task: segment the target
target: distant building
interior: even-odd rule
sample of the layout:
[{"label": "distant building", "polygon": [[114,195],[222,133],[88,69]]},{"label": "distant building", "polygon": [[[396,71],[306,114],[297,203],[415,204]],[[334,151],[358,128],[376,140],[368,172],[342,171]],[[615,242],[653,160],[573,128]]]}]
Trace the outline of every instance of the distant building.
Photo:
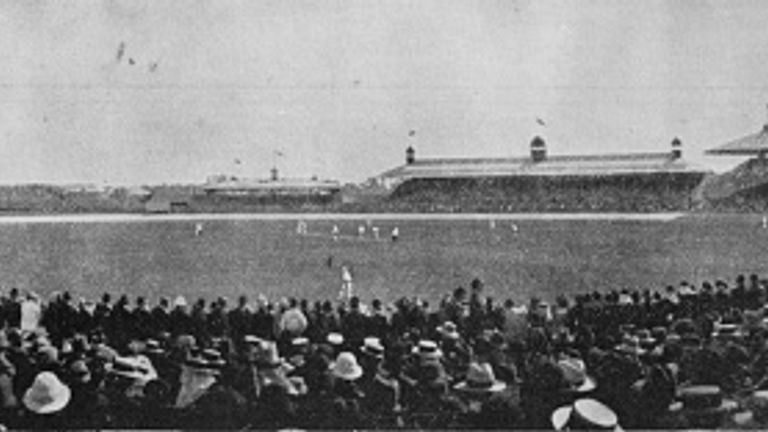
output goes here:
[{"label": "distant building", "polygon": [[280,178],[276,169],[272,168],[270,179],[241,178],[230,176],[210,176],[202,188],[206,197],[214,199],[220,199],[244,201],[253,203],[272,204],[280,204],[286,202],[328,203],[334,200],[341,190],[341,185],[338,181],[328,180],[321,180],[315,177],[307,179],[289,178]]},{"label": "distant building", "polygon": [[152,191],[151,195],[144,205],[146,213],[166,213],[185,212],[189,210],[193,194],[192,191],[187,191],[182,188],[164,187],[159,187]]}]

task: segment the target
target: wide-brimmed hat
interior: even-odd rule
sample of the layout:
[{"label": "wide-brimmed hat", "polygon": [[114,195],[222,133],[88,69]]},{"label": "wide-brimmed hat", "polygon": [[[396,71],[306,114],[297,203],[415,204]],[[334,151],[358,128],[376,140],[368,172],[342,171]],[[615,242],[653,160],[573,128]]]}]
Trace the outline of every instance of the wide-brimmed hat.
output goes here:
[{"label": "wide-brimmed hat", "polygon": [[306,351],[309,347],[310,342],[308,338],[306,337],[296,337],[291,340],[291,346],[293,350],[298,351]]},{"label": "wide-brimmed hat", "polygon": [[297,308],[291,308],[284,312],[280,320],[281,331],[282,330],[294,335],[300,335],[307,329],[308,323],[307,318],[301,310]]},{"label": "wide-brimmed hat", "polygon": [[441,334],[444,338],[455,340],[460,338],[460,334],[459,334],[457,325],[451,321],[447,321],[436,328],[437,332]]},{"label": "wide-brimmed hat", "polygon": [[594,379],[587,374],[585,362],[581,359],[569,357],[558,361],[558,365],[562,371],[562,374],[570,386],[570,389],[579,393],[590,392],[596,388],[596,383]]},{"label": "wide-brimmed hat", "polygon": [[60,411],[66,407],[71,398],[71,389],[59,380],[59,378],[52,372],[41,372],[35,378],[32,384],[26,391],[23,398],[23,402],[26,408],[35,413],[40,414],[51,414]]},{"label": "wide-brimmed hat", "polygon": [[144,352],[151,355],[161,355],[165,353],[165,350],[161,346],[160,342],[154,339],[147,339],[145,342],[145,348]]},{"label": "wide-brimmed hat", "polygon": [[635,336],[638,338],[640,345],[643,349],[651,349],[656,343],[656,339],[652,335],[650,329],[640,329],[635,332]]},{"label": "wide-brimmed hat", "polygon": [[443,357],[443,353],[440,349],[437,343],[431,340],[420,340],[416,346],[412,350],[412,354],[417,355],[422,361],[433,360],[438,360]]},{"label": "wide-brimmed hat", "polygon": [[217,368],[222,368],[226,365],[226,361],[223,357],[220,351],[214,349],[208,348],[210,349],[204,349],[201,353],[201,357],[207,362],[210,367]]},{"label": "wide-brimmed hat", "polygon": [[692,427],[717,428],[721,425],[726,415],[732,412],[738,408],[738,404],[736,401],[724,398],[720,387],[713,385],[700,385],[696,386],[691,386],[680,389],[677,396],[678,401],[669,406],[669,411],[683,414]]},{"label": "wide-brimmed hat", "polygon": [[482,363],[472,362],[469,366],[465,380],[455,385],[454,389],[458,391],[477,393],[494,393],[504,390],[508,386],[504,382],[497,379],[494,374],[493,369],[489,363]]},{"label": "wide-brimmed hat", "polygon": [[368,337],[364,339],[363,345],[361,348],[361,352],[372,357],[379,358],[383,358],[385,351],[385,349],[378,337]]},{"label": "wide-brimmed hat", "polygon": [[179,295],[174,299],[173,304],[174,307],[187,307],[188,303],[185,297],[181,295]]},{"label": "wide-brimmed hat", "polygon": [[333,376],[348,381],[353,381],[361,377],[363,373],[362,367],[358,364],[357,359],[353,353],[349,352],[341,352],[336,359],[329,367]]},{"label": "wide-brimmed hat", "polygon": [[133,380],[138,382],[145,383],[157,378],[159,376],[148,358],[142,355],[134,356],[116,357],[113,362],[107,365],[106,369],[109,373]]},{"label": "wide-brimmed hat", "polygon": [[622,338],[622,342],[614,348],[616,351],[625,354],[638,355],[642,355],[647,351],[641,347],[639,338],[635,336],[626,335]]},{"label": "wide-brimmed hat", "polygon": [[261,338],[254,335],[245,335],[243,338],[243,342],[246,344],[252,345],[256,345],[261,344],[265,340]]},{"label": "wide-brimmed hat", "polygon": [[734,340],[738,341],[744,338],[744,334],[742,330],[739,325],[735,324],[719,324],[715,323],[713,332],[710,336],[714,339],[726,340],[727,341]]},{"label": "wide-brimmed hat", "polygon": [[606,405],[594,399],[586,398],[577,400],[571,405],[567,405],[559,408],[554,411],[551,417],[551,422],[554,429],[558,431],[565,430],[621,430],[618,421],[618,417],[614,411]]}]

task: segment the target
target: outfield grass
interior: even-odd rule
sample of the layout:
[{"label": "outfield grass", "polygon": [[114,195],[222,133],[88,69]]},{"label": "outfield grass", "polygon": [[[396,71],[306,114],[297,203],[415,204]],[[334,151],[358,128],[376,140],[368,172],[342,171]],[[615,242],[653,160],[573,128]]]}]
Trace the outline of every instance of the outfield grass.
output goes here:
[{"label": "outfield grass", "polygon": [[[481,216],[461,220],[375,220],[371,223],[381,227],[382,241],[354,238],[358,226],[366,221],[349,218],[308,220],[309,236],[296,235],[296,220],[253,220],[234,218],[204,221],[204,235],[195,238],[193,220],[122,221],[77,223],[65,219],[35,223],[0,223],[0,282],[4,289],[14,286],[43,294],[66,289],[77,295],[95,297],[105,291],[150,296],[185,294],[188,298],[266,294],[270,297],[293,296],[320,299],[335,297],[340,281],[340,264],[352,266],[357,294],[367,300],[377,297],[390,301],[401,295],[420,295],[433,301],[477,276],[485,282],[489,293],[500,299],[527,300],[532,294],[551,300],[556,294],[615,288],[659,288],[685,279],[694,282],[717,278],[732,280],[738,273],[768,274],[768,229],[761,229],[761,216],[688,216],[674,220],[498,220],[494,229]],[[331,226],[337,223],[344,237],[336,243],[330,239]],[[388,232],[397,224],[402,235],[398,243],[388,241]],[[332,269],[327,266],[328,257],[333,257]]]}]

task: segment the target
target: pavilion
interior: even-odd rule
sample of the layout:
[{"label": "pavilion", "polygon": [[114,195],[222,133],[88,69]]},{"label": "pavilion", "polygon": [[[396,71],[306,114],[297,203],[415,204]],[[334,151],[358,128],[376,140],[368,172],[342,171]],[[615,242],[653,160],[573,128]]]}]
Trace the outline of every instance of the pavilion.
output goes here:
[{"label": "pavilion", "polygon": [[766,123],[760,131],[734,140],[720,146],[708,150],[704,153],[714,155],[745,156],[756,156],[761,160],[765,160],[766,153],[768,153],[768,123]]}]

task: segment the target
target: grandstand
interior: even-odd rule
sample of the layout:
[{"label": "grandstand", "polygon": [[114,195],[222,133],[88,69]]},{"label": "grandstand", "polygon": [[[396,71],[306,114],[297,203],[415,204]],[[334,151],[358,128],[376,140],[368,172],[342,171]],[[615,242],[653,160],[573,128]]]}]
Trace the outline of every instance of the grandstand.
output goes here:
[{"label": "grandstand", "polygon": [[681,140],[674,138],[669,152],[589,155],[548,155],[546,142],[537,136],[530,142],[530,156],[514,158],[433,158],[417,159],[413,147],[407,148],[405,164],[383,173],[374,180],[391,191],[386,203],[390,210],[410,211],[487,212],[572,211],[659,212],[688,210],[693,207],[692,193],[710,171],[683,160]]},{"label": "grandstand", "polygon": [[734,140],[720,146],[707,150],[706,154],[732,156],[754,156],[732,170],[709,179],[702,185],[702,194],[708,210],[719,211],[735,211],[764,212],[768,211],[768,162],[765,157],[768,152],[768,123],[759,131]]}]

